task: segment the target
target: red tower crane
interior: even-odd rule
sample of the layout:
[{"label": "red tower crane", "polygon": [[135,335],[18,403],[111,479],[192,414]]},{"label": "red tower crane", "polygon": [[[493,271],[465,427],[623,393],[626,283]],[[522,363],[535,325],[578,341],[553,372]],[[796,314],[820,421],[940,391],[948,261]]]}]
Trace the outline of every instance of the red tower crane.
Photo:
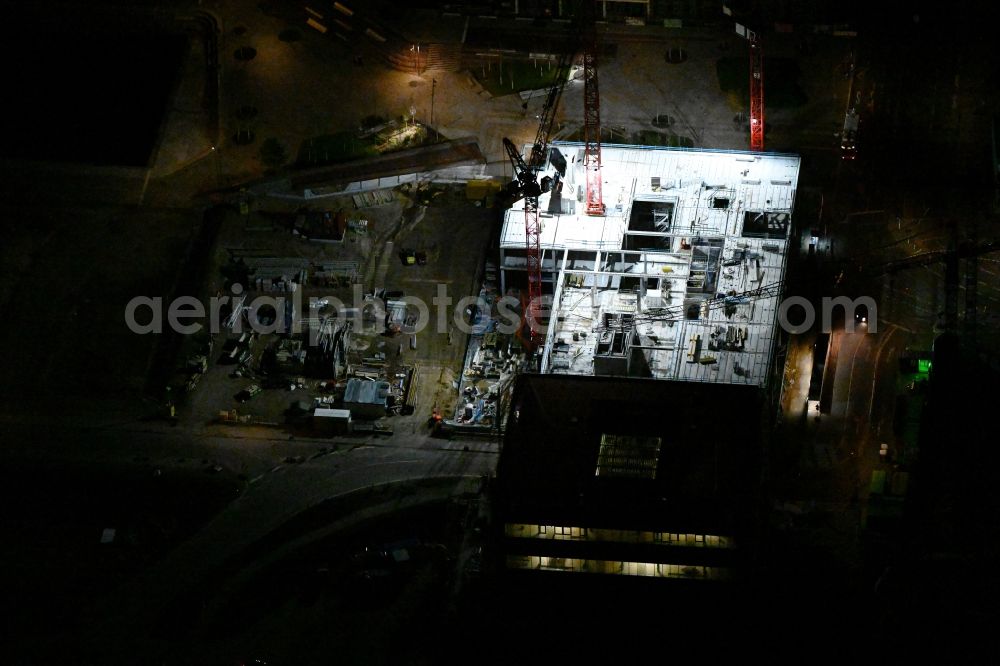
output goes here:
[{"label": "red tower crane", "polygon": [[586,172],[586,215],[605,215],[605,208],[602,197],[600,101],[598,79],[597,46],[596,26],[594,18],[595,0],[585,0],[580,8],[583,12],[584,80],[584,135],[585,139],[584,168]]},{"label": "red tower crane", "polygon": [[748,37],[750,53],[750,148],[754,151],[764,151],[764,104],[763,81],[763,57],[760,36],[756,31],[748,30]]},{"label": "red tower crane", "polygon": [[[525,305],[523,315],[528,334],[527,344],[532,349],[538,344],[540,324],[543,324],[540,230],[538,215],[539,196],[553,186],[552,178],[546,177],[539,182],[538,174],[548,158],[548,145],[556,110],[576,52],[576,43],[562,54],[557,66],[553,85],[549,90],[539,118],[539,124],[533,145],[526,162],[513,142],[504,137],[503,144],[511,163],[515,178],[506,189],[506,195],[512,203],[524,197],[526,266],[528,281],[528,301]],[[601,187],[600,122],[596,50],[596,34],[594,23],[595,0],[580,0],[569,35],[584,35],[585,162],[587,176],[586,201],[586,214],[604,215]]]},{"label": "red tower crane", "polygon": [[549,190],[553,179],[546,177],[539,182],[538,174],[548,158],[548,145],[556,109],[566,82],[574,53],[566,53],[561,57],[556,69],[554,83],[548,93],[540,115],[539,127],[526,162],[517,147],[507,138],[502,139],[516,179],[506,187],[506,195],[512,203],[524,197],[526,266],[528,281],[528,299],[524,307],[524,317],[528,334],[526,342],[531,349],[537,344],[539,335],[538,327],[542,322],[542,291],[539,209],[538,197]]},{"label": "red tower crane", "polygon": [[[516,146],[507,138],[503,138],[503,144],[513,167],[515,178],[507,187],[507,193],[513,202],[524,197],[526,260],[526,267],[528,279],[528,301],[524,304],[523,317],[528,329],[528,347],[534,347],[537,341],[537,326],[541,303],[542,287],[540,249],[540,227],[538,219],[539,195],[543,192],[537,178],[537,167],[532,167],[525,162]],[[533,157],[539,145],[535,144],[532,150]]]}]

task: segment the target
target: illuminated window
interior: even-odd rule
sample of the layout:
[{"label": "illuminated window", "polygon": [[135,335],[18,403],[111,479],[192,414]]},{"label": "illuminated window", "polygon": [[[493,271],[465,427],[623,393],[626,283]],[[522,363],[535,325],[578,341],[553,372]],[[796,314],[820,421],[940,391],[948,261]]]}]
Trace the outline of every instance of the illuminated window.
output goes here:
[{"label": "illuminated window", "polygon": [[672,564],[657,564],[657,575],[661,577],[668,577],[673,575],[677,575],[679,571],[679,566]]},{"label": "illuminated window", "polygon": [[627,543],[652,543],[662,545],[688,547],[733,548],[733,543],[731,537],[701,534],[688,534],[593,528],[574,526],[562,526],[507,523],[505,527],[505,536],[516,538],[534,538],[602,542]]},{"label": "illuminated window", "polygon": [[538,525],[507,523],[505,526],[505,535],[510,537],[533,538],[539,536],[540,525]]},{"label": "illuminated window", "polygon": [[692,565],[605,560],[585,560],[574,558],[558,558],[543,556],[531,556],[509,555],[506,559],[507,567],[511,569],[538,569],[552,571],[597,573],[602,574],[668,578],[723,580],[729,577],[730,572],[728,568]]},{"label": "illuminated window", "polygon": [[636,569],[636,575],[651,577],[656,575],[656,567],[655,563],[638,562],[640,563],[635,563]]},{"label": "illuminated window", "polygon": [[654,479],[656,475],[661,438],[602,434],[595,476],[642,478]]},{"label": "illuminated window", "polygon": [[564,571],[581,571],[582,560],[572,558],[540,557],[540,569],[550,569]]}]

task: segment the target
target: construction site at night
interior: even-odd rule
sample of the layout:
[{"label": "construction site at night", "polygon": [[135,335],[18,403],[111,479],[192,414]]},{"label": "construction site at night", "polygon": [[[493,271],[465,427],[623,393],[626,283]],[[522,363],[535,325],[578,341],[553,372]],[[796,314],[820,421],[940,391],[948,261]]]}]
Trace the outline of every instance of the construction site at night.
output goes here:
[{"label": "construction site at night", "polygon": [[[720,151],[695,151],[633,147],[604,147],[602,158],[606,215],[585,215],[579,203],[583,193],[582,144],[555,144],[543,176],[558,184],[540,197],[541,277],[553,299],[539,367],[542,373],[648,376],[660,379],[765,384],[774,341],[777,310],[799,168],[798,156]],[[500,288],[522,282],[525,269],[525,232],[523,204],[507,211],[500,243]]]},{"label": "construction site at night", "polygon": [[512,664],[536,660],[561,664],[757,654],[770,661],[810,661],[802,647],[863,663],[979,663],[994,650],[1000,565],[1000,457],[988,422],[1000,370],[1000,56],[987,3],[911,4],[769,0],[395,0],[53,3],[13,2],[5,20],[12,129],[0,147],[5,219],[0,304],[10,314],[1,398],[7,627],[3,664],[133,664],[149,654],[160,664]]},{"label": "construction site at night", "polygon": [[[455,425],[501,426],[503,407],[518,370],[546,374],[614,376],[766,386],[773,369],[777,322],[800,165],[798,155],[765,153],[762,50],[758,33],[736,23],[736,32],[750,44],[750,151],[668,149],[639,145],[602,145],[597,39],[592,6],[582,2],[575,27],[579,30],[579,66],[573,48],[563,52],[541,110],[534,142],[520,148],[506,137],[503,142],[514,176],[503,191],[507,204],[497,249],[497,265],[487,267],[462,376]],[[575,71],[582,71],[583,142],[550,141],[563,89]],[[497,337],[500,298],[516,299],[521,305],[521,328],[515,336]]]}]

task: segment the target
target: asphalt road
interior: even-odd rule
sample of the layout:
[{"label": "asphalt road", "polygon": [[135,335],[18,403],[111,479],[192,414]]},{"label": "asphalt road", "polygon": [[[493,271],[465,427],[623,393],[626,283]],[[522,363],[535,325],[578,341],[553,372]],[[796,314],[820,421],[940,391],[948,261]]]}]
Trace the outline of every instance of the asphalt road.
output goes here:
[{"label": "asphalt road", "polygon": [[864,498],[873,465],[878,459],[879,444],[883,441],[891,441],[892,415],[897,360],[906,340],[906,331],[894,325],[884,325],[875,333],[870,333],[862,325],[850,334],[841,329],[832,334],[831,356],[836,355],[835,367],[824,380],[832,383],[832,396],[829,413],[809,423],[812,450],[806,452],[815,468],[831,470],[830,502],[849,502]]},{"label": "asphalt road", "polygon": [[[392,437],[362,440],[339,440],[336,451],[322,452],[332,441],[276,439],[264,428],[231,429],[224,434],[198,429],[142,423],[94,430],[11,422],[5,427],[11,444],[3,453],[9,459],[42,461],[52,465],[85,460],[91,462],[132,460],[133,465],[149,468],[151,484],[155,469],[164,473],[188,460],[208,460],[223,467],[226,474],[241,473],[247,480],[243,490],[199,531],[147,569],[81,613],[98,620],[85,641],[84,653],[94,655],[105,663],[146,644],[165,610],[179,597],[196,589],[213,575],[228,574],[225,564],[303,511],[330,499],[361,491],[371,493],[374,510],[391,511],[403,502],[420,501],[406,492],[392,494],[392,487],[425,479],[454,480],[455,493],[468,486],[468,482],[494,470],[497,456],[495,443],[482,440],[467,442],[433,439],[423,434],[398,434]],[[280,461],[295,455],[305,456],[304,462],[285,464]]]}]

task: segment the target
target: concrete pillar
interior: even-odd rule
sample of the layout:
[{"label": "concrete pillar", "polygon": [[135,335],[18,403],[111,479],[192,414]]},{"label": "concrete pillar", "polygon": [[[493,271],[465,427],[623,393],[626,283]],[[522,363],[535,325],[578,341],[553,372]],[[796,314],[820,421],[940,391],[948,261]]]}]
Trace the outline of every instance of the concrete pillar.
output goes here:
[{"label": "concrete pillar", "polygon": [[601,256],[601,252],[598,250],[595,255],[595,259],[593,271],[594,275],[593,276],[591,288],[591,295],[592,307],[596,312],[597,306],[596,286],[599,275]]}]

